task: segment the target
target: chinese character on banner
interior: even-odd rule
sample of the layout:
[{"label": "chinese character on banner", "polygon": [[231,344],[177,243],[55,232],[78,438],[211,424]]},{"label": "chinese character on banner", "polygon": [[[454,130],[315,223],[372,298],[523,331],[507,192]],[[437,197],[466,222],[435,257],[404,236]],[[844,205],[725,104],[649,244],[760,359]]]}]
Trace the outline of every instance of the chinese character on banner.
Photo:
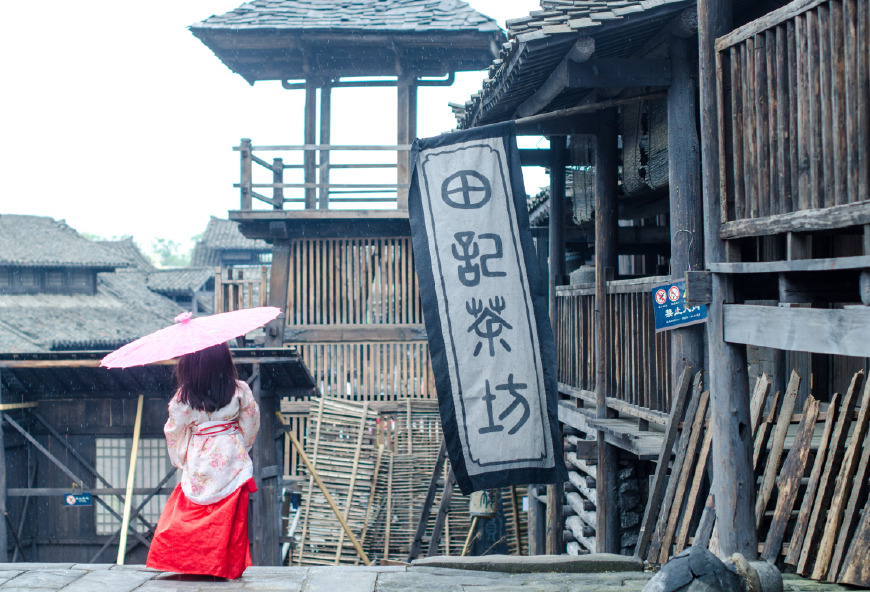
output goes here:
[{"label": "chinese character on banner", "polygon": [[413,172],[409,196],[409,212],[414,253],[445,440],[454,474],[463,493],[518,484],[562,482],[568,479],[558,429],[555,348],[546,307],[547,282],[540,278],[533,250],[513,124],[509,122],[415,141],[412,151]]}]

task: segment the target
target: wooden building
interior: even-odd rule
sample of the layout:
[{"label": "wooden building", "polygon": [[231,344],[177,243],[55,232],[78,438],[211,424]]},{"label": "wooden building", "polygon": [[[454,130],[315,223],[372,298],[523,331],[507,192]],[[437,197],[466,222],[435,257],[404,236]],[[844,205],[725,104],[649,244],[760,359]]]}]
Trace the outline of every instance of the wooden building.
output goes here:
[{"label": "wooden building", "polygon": [[[0,354],[0,450],[0,504],[8,519],[0,523],[0,561],[63,562],[114,562],[118,554],[125,496],[132,492],[125,563],[144,563],[157,518],[178,477],[166,454],[163,432],[168,401],[175,388],[170,364],[159,364],[120,370],[98,367],[105,352],[71,352],[63,353]],[[275,444],[279,426],[275,416],[281,397],[307,397],[313,392],[313,380],[297,354],[291,349],[232,350],[241,379],[249,381],[263,417],[252,455],[258,492],[252,496],[252,555],[258,565],[280,565],[280,516],[282,496],[280,447]],[[137,463],[134,481],[128,481],[130,459]]]},{"label": "wooden building", "polygon": [[[272,260],[268,302],[285,310],[269,329],[271,345],[296,344],[325,396],[382,402],[411,397],[431,397],[428,351],[412,257],[407,208],[409,142],[416,136],[416,94],[419,86],[452,84],[454,72],[482,68],[490,63],[504,37],[496,22],[459,3],[443,7],[419,0],[390,0],[375,4],[336,0],[328,2],[253,2],[190,26],[192,30],[229,68],[251,82],[280,81],[286,89],[305,92],[304,145],[292,146],[259,146],[246,139],[236,148],[241,155],[240,208],[228,214],[246,237],[270,243]],[[332,88],[392,86],[397,89],[397,144],[386,146],[347,146],[330,143]],[[375,174],[374,182],[367,182],[366,174]],[[349,158],[361,154],[370,161]]]},{"label": "wooden building", "polygon": [[[789,414],[797,402],[821,400],[825,406],[839,393],[854,390],[853,374],[865,367],[870,348],[860,337],[866,324],[867,212],[868,11],[865,3],[835,0],[753,3],[725,0],[642,2],[543,2],[542,10],[508,22],[509,39],[481,91],[456,113],[464,128],[515,119],[521,134],[531,128],[550,138],[551,190],[532,203],[532,219],[548,225],[537,233],[539,250],[548,252],[553,315],[559,352],[560,418],[567,430],[573,476],[566,499],[558,486],[532,497],[530,542],[534,552],[560,552],[563,544],[560,513],[568,507],[572,550],[625,551],[616,481],[617,458],[654,459],[659,464],[649,490],[648,508],[669,504],[671,489],[664,480],[690,383],[683,369],[704,370],[689,408],[703,426],[704,389],[709,389],[710,423],[705,442],[711,463],[719,552],[756,556],[767,501],[780,457],[769,456],[756,501],[753,441],[760,419],[760,407],[750,407],[750,379],[765,370],[785,399],[771,413]],[[863,442],[866,400],[854,426],[854,449],[837,478],[837,495],[817,498],[814,520],[843,521],[845,550],[851,531],[866,537],[870,519],[857,524],[857,512],[867,501],[866,469],[857,469],[858,486],[850,487],[855,462],[866,468],[869,450]],[[708,323],[656,334],[652,320],[651,288],[683,278],[688,283],[688,305],[708,305]],[[587,262],[577,272],[595,282],[568,286],[566,261]],[[828,577],[856,583],[861,579],[845,563],[842,574],[833,560]],[[788,464],[781,473],[792,483],[809,465]],[[653,535],[645,518],[636,545],[645,551]],[[836,454],[815,464],[836,475],[841,460]],[[804,377],[785,386],[792,368]],[[849,411],[839,423],[845,430],[854,419]],[[826,533],[821,555],[834,548]],[[594,435],[594,448],[575,433]]]}]

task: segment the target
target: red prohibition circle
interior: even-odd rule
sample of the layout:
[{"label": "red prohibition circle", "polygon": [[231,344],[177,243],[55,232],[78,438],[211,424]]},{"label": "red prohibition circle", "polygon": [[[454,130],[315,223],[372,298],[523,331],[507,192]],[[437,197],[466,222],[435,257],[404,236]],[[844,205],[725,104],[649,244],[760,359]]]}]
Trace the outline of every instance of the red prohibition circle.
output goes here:
[{"label": "red prohibition circle", "polygon": [[671,301],[675,302],[679,299],[680,295],[679,287],[677,286],[673,286],[669,289],[668,294],[668,296]]},{"label": "red prohibition circle", "polygon": [[655,299],[658,304],[665,304],[667,297],[666,291],[664,289],[660,289],[656,292],[655,297]]}]

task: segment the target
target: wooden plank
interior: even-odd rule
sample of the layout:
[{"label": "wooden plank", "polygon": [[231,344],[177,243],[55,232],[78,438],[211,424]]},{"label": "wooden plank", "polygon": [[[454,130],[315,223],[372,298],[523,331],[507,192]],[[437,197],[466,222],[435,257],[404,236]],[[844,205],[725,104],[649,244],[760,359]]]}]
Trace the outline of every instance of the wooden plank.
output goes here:
[{"label": "wooden plank", "polygon": [[681,524],[679,532],[675,540],[675,544],[674,555],[678,554],[684,550],[688,539],[688,533],[695,510],[705,472],[712,441],[712,430],[708,427],[705,432],[704,440],[701,449],[695,468],[691,486],[686,503],[686,507]]},{"label": "wooden plank", "polygon": [[754,169],[758,184],[758,216],[764,217],[774,213],[770,206],[771,200],[770,166],[771,162],[769,115],[769,101],[776,97],[770,97],[767,91],[768,83],[768,36],[766,31],[756,36],[754,56],[755,65],[754,72],[755,76],[753,88],[756,115],[755,122],[756,153],[757,157]]},{"label": "wooden plank", "polygon": [[662,444],[654,477],[649,489],[649,495],[641,525],[637,544],[635,548],[635,557],[645,557],[649,548],[656,522],[655,518],[661,506],[667,484],[667,470],[676,436],[690,388],[691,370],[687,367],[681,374],[676,390],[669,421]]},{"label": "wooden plank", "polygon": [[[692,470],[695,466],[698,447],[701,441],[701,434],[707,413],[707,406],[709,398],[709,392],[705,391],[701,394],[700,403],[694,416],[694,421],[691,427],[691,433],[682,467],[679,471],[679,480],[675,495],[671,503],[665,503],[663,507],[670,510],[667,525],[661,544],[661,550],[658,560],[663,565],[671,555],[670,550],[678,521],[681,515],[685,521],[689,522],[694,506],[689,506],[683,511],[683,503],[687,487],[692,475]],[[675,472],[672,472],[671,481],[675,479]],[[689,431],[684,427],[684,433]],[[687,421],[690,414],[687,413]]]},{"label": "wooden plank", "polygon": [[776,349],[861,357],[870,357],[870,344],[865,335],[865,329],[870,323],[870,311],[863,307],[835,309],[785,308],[754,305],[724,305],[725,342],[768,347]]},{"label": "wooden plank", "polygon": [[[746,177],[744,170],[744,144],[745,132],[743,111],[745,102],[745,91],[743,75],[745,69],[744,46],[738,46],[730,49],[731,109],[732,122],[724,122],[725,113],[724,101],[720,102],[719,118],[720,148],[721,159],[724,168],[727,153],[725,141],[728,128],[732,129],[731,144],[731,163],[732,173],[731,178],[734,197],[734,219],[742,219],[746,216],[745,199],[745,189]],[[722,221],[728,220],[727,195],[727,183],[722,183]],[[720,80],[719,93],[725,92],[724,81]],[[717,67],[722,70],[720,55],[717,53]],[[726,179],[726,172],[722,170],[722,180]],[[722,71],[721,78],[725,75]]]},{"label": "wooden plank", "polygon": [[[818,184],[820,193],[817,204],[822,207],[829,207],[835,205],[834,193],[835,157],[833,96],[832,79],[833,59],[831,53],[831,44],[830,39],[832,32],[831,14],[829,8],[833,3],[829,2],[821,4],[816,10],[818,27],[817,37],[818,45],[818,60],[820,125],[815,134],[820,136],[820,152],[817,156],[820,166],[820,179]],[[837,154],[837,160],[844,160],[845,151]]]},{"label": "wooden plank", "polygon": [[787,214],[773,215],[763,219],[751,220],[740,220],[723,223],[719,233],[720,238],[727,240],[757,236],[765,236],[790,232],[811,232],[829,230],[870,223],[870,201],[864,200],[856,203],[840,205],[822,209],[818,209],[808,204],[805,209]]},{"label": "wooden plank", "polygon": [[772,438],[770,449],[762,476],[761,483],[756,499],[755,513],[756,517],[756,527],[760,528],[762,520],[779,473],[779,466],[788,429],[796,402],[801,379],[797,371],[793,370],[790,377]]},{"label": "wooden plank", "polygon": [[870,449],[865,441],[862,455],[859,450],[855,453],[861,458],[859,466],[852,479],[852,487],[840,527],[829,570],[826,581],[834,582],[842,564],[842,560],[857,525],[861,503],[867,499],[867,493],[870,486],[868,479],[870,472]]},{"label": "wooden plank", "polygon": [[313,324],[302,326],[289,326],[285,329],[284,338],[285,343],[323,342],[376,341],[380,342],[411,341],[425,341],[427,337],[425,326],[421,324],[398,324],[386,323],[369,325],[349,324]]},{"label": "wooden plank", "polygon": [[867,551],[870,546],[870,499],[863,510],[862,516],[851,542],[850,548],[845,558],[843,568],[836,582],[865,587],[870,587],[870,555]]},{"label": "wooden plank", "polygon": [[710,270],[715,273],[739,274],[754,273],[780,273],[866,269],[870,268],[870,256],[863,255],[832,258],[786,260],[780,261],[759,262],[715,263],[710,265]]},{"label": "wooden plank", "polygon": [[787,524],[797,497],[810,452],[810,446],[819,410],[819,402],[810,395],[807,399],[803,411],[803,418],[798,428],[798,433],[792,444],[788,455],[783,465],[777,485],[778,489],[778,495],[773,518],[767,534],[761,558],[772,563],[776,562],[780,554]]},{"label": "wooden plank", "polygon": [[[844,52],[847,42],[844,38],[844,13],[843,0],[833,0],[830,4],[830,29],[827,34],[831,59],[831,109],[833,162],[832,163],[832,182],[827,184],[826,191],[833,193],[829,201],[832,205],[849,203],[847,186],[848,166],[850,155],[847,146],[848,123],[846,113],[846,89],[847,83],[845,78],[846,56]],[[849,59],[857,57],[852,53]]]},{"label": "wooden plank", "polygon": [[797,210],[806,210],[812,207],[811,203],[810,180],[810,138],[812,131],[810,125],[809,106],[810,84],[808,60],[807,37],[807,20],[804,16],[800,16],[795,19],[796,65],[797,74],[796,93],[796,104],[798,164],[798,195]]},{"label": "wooden plank", "polygon": [[[452,469],[450,469],[445,485],[438,511],[431,535],[427,552],[427,557],[431,557],[437,554],[441,536],[443,531],[452,498],[455,479]],[[531,508],[532,499],[530,495],[529,503]]]},{"label": "wooden plank", "polygon": [[827,515],[824,535],[821,541],[812,574],[813,579],[823,579],[827,574],[830,566],[835,544],[855,474],[859,464],[864,440],[870,420],[870,381],[866,381],[858,420],[854,426],[837,481],[831,505]]},{"label": "wooden plank", "polygon": [[807,533],[796,566],[798,574],[805,575],[810,574],[812,567],[811,561],[816,555],[822,530],[825,524],[827,511],[830,507],[835,487],[835,479],[840,470],[845,450],[846,440],[851,423],[851,413],[856,404],[861,388],[865,379],[863,372],[858,372],[853,376],[842,405],[832,436],[824,472],[820,480],[819,486],[810,516],[810,520],[807,526]]},{"label": "wooden plank", "polygon": [[837,416],[840,395],[835,392],[827,409],[823,433],[818,447],[810,476],[795,524],[786,556],[785,563],[793,565],[797,563],[802,548],[815,498],[825,463],[829,444]]},{"label": "wooden plank", "polygon": [[752,435],[753,440],[757,432],[770,389],[772,383],[769,377],[766,373],[762,373],[757,379],[750,402],[750,415]]},{"label": "wooden plank", "polygon": [[721,51],[729,47],[794,18],[798,15],[819,5],[828,0],[796,0],[792,2],[742,26],[716,39],[715,44],[716,51]]},{"label": "wooden plank", "polygon": [[[695,421],[702,396],[701,389],[701,372],[695,374],[691,394],[679,438],[676,443],[675,456],[668,480],[667,485],[658,513],[655,529],[650,541],[647,559],[652,563],[658,562],[663,563],[660,557],[663,539],[665,535],[669,521],[670,514],[675,511],[679,514],[679,508],[674,508],[677,490],[684,477],[682,471],[691,435],[691,427]],[[665,561],[669,553],[669,549],[665,549]],[[666,459],[664,467],[667,467],[670,459]]]},{"label": "wooden plank", "polygon": [[753,464],[753,469],[757,468],[761,455],[762,451],[766,449],[768,440],[770,435],[769,433],[771,426],[773,426],[781,393],[777,392],[774,396],[769,413],[766,419],[758,425],[754,437]]}]

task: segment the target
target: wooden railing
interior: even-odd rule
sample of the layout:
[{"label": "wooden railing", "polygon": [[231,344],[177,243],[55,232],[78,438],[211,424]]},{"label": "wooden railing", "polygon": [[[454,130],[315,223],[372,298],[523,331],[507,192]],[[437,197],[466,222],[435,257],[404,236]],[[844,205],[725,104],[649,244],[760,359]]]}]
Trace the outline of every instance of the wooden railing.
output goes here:
[{"label": "wooden railing", "polygon": [[215,272],[215,313],[228,312],[241,309],[264,306],[268,303],[269,266],[249,268],[217,268]]},{"label": "wooden railing", "polygon": [[[608,310],[606,331],[607,365],[605,369],[609,395],[608,406],[622,411],[631,407],[667,413],[670,405],[671,351],[668,333],[655,333],[651,288],[671,281],[669,277],[652,277],[639,280],[621,280],[608,282]],[[561,385],[592,397],[596,384],[595,319],[595,287],[591,285],[557,287],[556,293],[556,338],[558,366],[558,379]]]},{"label": "wooden railing", "polygon": [[[235,185],[241,192],[241,210],[253,210],[254,199],[269,205],[276,210],[284,209],[285,204],[303,204],[305,209],[327,209],[366,206],[379,208],[394,206],[408,207],[402,198],[407,192],[408,184],[396,182],[397,174],[390,174],[391,182],[382,182],[382,176],[375,172],[384,169],[397,169],[399,158],[406,159],[411,145],[336,145],[320,144],[263,146],[253,146],[250,139],[242,139],[240,145],[233,148],[241,154],[241,181]],[[349,162],[343,163],[331,162],[331,154],[341,152],[374,154],[388,152],[396,153],[395,162]],[[378,182],[361,182],[357,181],[337,182],[330,179],[330,174],[335,171],[351,171],[355,180],[361,175]],[[254,153],[270,152],[289,153],[302,156],[298,162],[285,163],[283,157],[274,157],[270,162]],[[301,172],[302,182],[285,182],[285,174],[288,170]],[[271,190],[271,195],[265,195],[257,190]]]},{"label": "wooden railing", "polygon": [[[870,221],[870,178],[868,174],[868,150],[870,146],[870,59],[867,52],[870,39],[870,8],[863,0],[797,0],[716,40],[719,111],[721,199],[724,238],[847,226]],[[803,225],[800,213],[821,208],[835,208],[829,213]]]}]

